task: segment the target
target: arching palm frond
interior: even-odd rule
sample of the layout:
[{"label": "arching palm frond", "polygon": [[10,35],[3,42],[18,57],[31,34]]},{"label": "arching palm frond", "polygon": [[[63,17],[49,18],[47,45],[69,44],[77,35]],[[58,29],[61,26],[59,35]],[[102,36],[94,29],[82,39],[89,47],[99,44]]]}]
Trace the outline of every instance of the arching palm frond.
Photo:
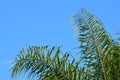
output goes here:
[{"label": "arching palm frond", "polygon": [[51,48],[47,46],[40,47],[36,46],[31,46],[33,47],[28,47],[27,50],[22,49],[13,62],[12,72],[12,76],[15,77],[21,73],[21,72],[24,73],[29,74],[27,75],[31,78],[37,78],[39,80],[79,80],[80,78],[81,72],[82,74],[82,69],[79,69],[78,64],[79,66],[80,61],[75,62],[75,60],[71,58],[69,58],[70,56],[70,54],[66,52],[67,53],[62,53],[60,49],[61,48],[53,47]]},{"label": "arching palm frond", "polygon": [[[104,28],[104,26],[100,20],[86,10],[82,8],[81,13],[79,13],[74,16],[73,17],[74,21],[73,23],[75,27],[77,30],[78,35],[78,39],[80,43],[79,49],[80,49],[82,56],[84,64],[83,64],[85,69],[84,70],[85,73],[84,76],[86,79],[87,80],[114,80],[111,78],[112,79],[108,78],[113,76],[112,75],[115,75],[114,73],[111,75],[108,75],[109,74],[113,71],[112,68],[110,70],[110,64],[107,63],[110,62],[111,62],[110,56],[111,58],[113,54],[110,53],[110,52],[113,48],[116,43],[106,31]],[[112,64],[114,65],[114,61]]]}]

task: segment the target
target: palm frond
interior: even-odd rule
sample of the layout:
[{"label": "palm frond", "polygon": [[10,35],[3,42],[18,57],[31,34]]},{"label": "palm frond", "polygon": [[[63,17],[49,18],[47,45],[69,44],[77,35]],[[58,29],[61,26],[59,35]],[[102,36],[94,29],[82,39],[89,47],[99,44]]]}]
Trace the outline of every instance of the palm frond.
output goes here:
[{"label": "palm frond", "polygon": [[83,60],[85,68],[85,70],[84,70],[86,74],[85,75],[86,79],[89,80],[109,80],[107,79],[108,77],[106,71],[106,66],[105,68],[106,63],[103,61],[108,60],[105,58],[108,58],[109,52],[112,48],[114,43],[114,40],[112,38],[105,29],[104,26],[100,20],[92,14],[87,11],[88,10],[82,9],[80,13],[79,13],[74,16],[73,17],[74,21],[73,23],[78,32],[77,31],[78,35],[78,41],[80,42],[80,46],[79,47],[81,51],[82,55],[83,53],[83,59],[85,60]]},{"label": "palm frond", "polygon": [[12,73],[12,77],[15,77],[21,73],[21,72],[26,74],[30,77],[28,78],[37,78],[39,80],[59,80],[57,79],[62,80],[79,80],[79,78],[82,72],[81,71],[81,70],[78,65],[81,62],[79,61],[76,62],[73,58],[73,61],[72,58],[68,58],[70,57],[70,53],[66,52],[67,53],[62,53],[59,47],[54,47],[50,48],[49,46],[37,47],[39,46],[31,46],[33,47],[28,47],[27,50],[22,49],[13,62]]}]

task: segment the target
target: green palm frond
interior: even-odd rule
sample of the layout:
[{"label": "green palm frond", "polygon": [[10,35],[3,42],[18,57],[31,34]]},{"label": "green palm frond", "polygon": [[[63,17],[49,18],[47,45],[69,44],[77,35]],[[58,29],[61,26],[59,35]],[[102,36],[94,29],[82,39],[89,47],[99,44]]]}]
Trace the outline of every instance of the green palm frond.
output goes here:
[{"label": "green palm frond", "polygon": [[106,67],[106,65],[108,66],[107,62],[105,62],[109,60],[108,54],[110,56],[111,56],[110,52],[113,47],[113,46],[115,43],[113,39],[111,37],[106,31],[103,24],[102,23],[99,19],[92,14],[87,11],[88,10],[83,9],[82,8],[81,13],[79,13],[74,16],[73,17],[74,21],[73,23],[75,27],[77,30],[78,36],[78,40],[80,43],[79,49],[81,50],[83,60],[85,69],[84,72],[85,72],[85,76],[86,80],[111,80],[113,79],[108,79],[108,77],[109,77],[107,72],[110,72],[108,71],[108,67]]},{"label": "green palm frond", "polygon": [[68,52],[64,53],[62,53],[59,47],[57,48],[58,47],[53,47],[51,48],[47,46],[40,47],[36,46],[31,46],[33,47],[28,47],[27,50],[22,49],[13,62],[12,73],[12,77],[16,77],[18,75],[22,72],[27,74],[30,78],[37,78],[39,80],[77,80],[81,79],[79,78],[82,72],[83,71],[79,68],[78,64],[79,66],[80,61],[77,61],[77,63],[74,59],[70,58],[69,59],[70,55]]}]

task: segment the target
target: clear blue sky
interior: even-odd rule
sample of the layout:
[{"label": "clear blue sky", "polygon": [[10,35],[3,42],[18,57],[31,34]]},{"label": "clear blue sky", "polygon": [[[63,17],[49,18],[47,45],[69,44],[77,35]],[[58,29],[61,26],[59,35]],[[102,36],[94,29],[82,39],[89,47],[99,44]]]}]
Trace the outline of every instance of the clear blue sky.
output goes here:
[{"label": "clear blue sky", "polygon": [[[105,26],[107,31],[110,32],[111,36],[112,34],[114,37],[116,32],[120,31],[120,0],[0,0],[0,80],[12,80],[10,72],[10,62],[17,54],[21,48],[25,48],[27,44],[28,45],[39,45],[39,46],[48,44],[50,45],[54,45],[63,46],[63,50],[67,51],[71,51],[75,46],[76,48],[77,43],[74,31],[70,23],[71,16],[72,16],[82,8],[86,8],[87,9],[101,19]],[[15,80],[27,80],[26,78],[20,77]]]}]

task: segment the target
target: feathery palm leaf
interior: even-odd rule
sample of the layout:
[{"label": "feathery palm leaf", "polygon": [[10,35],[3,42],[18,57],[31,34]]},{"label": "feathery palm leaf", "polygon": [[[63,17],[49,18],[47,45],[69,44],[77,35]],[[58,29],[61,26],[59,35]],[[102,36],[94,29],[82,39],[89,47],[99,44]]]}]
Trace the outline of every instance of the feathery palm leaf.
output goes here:
[{"label": "feathery palm leaf", "polygon": [[31,78],[35,78],[35,77],[39,80],[80,80],[80,76],[82,72],[82,71],[83,70],[79,69],[78,65],[80,62],[81,61],[75,62],[75,61],[73,58],[71,62],[70,59],[70,54],[68,53],[62,54],[61,50],[59,49],[61,48],[53,47],[51,48],[47,46],[40,47],[36,46],[32,46],[34,47],[28,47],[26,52],[24,49],[22,49],[13,62],[12,72],[12,76],[15,77],[22,72],[26,73]]},{"label": "feathery palm leaf", "polygon": [[[104,27],[101,21],[93,15],[88,12],[87,10],[83,9],[82,8],[81,13],[79,13],[74,16],[73,15],[74,23],[73,25],[77,28],[78,35],[78,39],[80,43],[80,46],[79,47],[81,51],[84,64],[84,69],[85,67],[84,72],[85,72],[84,76],[86,80],[114,80],[111,78],[112,79],[108,78],[113,76],[111,75],[107,75],[114,70],[110,69],[110,64],[107,63],[110,62],[111,62],[110,56],[111,58],[113,54],[110,53],[110,52],[113,48],[116,43],[106,31],[104,28]],[[114,63],[115,62],[111,63],[114,64]]]}]

